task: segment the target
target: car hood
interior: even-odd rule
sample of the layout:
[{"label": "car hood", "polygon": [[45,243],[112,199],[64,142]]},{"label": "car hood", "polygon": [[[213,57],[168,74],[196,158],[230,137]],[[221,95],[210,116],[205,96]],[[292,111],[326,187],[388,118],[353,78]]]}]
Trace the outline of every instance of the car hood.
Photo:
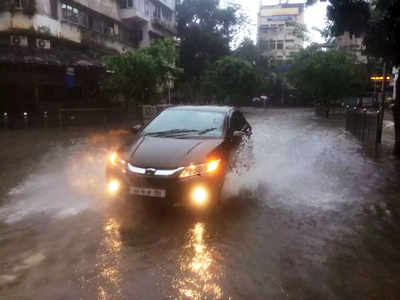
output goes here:
[{"label": "car hood", "polygon": [[180,139],[157,137],[143,136],[134,142],[131,149],[129,162],[134,166],[145,168],[172,169],[186,166],[192,163],[195,164],[205,162],[210,154],[216,150],[222,143],[224,139]]}]

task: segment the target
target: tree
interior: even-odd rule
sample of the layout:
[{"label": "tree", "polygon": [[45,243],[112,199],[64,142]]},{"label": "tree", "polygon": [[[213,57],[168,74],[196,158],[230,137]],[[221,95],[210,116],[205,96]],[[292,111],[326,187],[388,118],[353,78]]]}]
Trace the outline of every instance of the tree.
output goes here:
[{"label": "tree", "polygon": [[106,87],[115,94],[123,95],[128,100],[134,100],[138,103],[147,103],[151,101],[152,96],[156,95],[161,87],[170,80],[179,75],[182,71],[175,67],[176,55],[175,46],[171,40],[166,39],[153,42],[148,48],[135,51],[128,51],[120,55],[106,58],[106,67],[110,74],[106,81]]},{"label": "tree", "polygon": [[219,59],[230,54],[230,42],[242,20],[238,12],[238,7],[229,7],[225,9],[219,8],[219,0],[185,0],[181,3],[178,3],[177,9],[178,31],[178,36],[180,39],[180,64],[184,69],[185,75],[185,79],[189,81],[200,78],[205,70]]},{"label": "tree", "polygon": [[328,106],[348,96],[362,95],[368,89],[364,82],[368,82],[368,75],[366,70],[366,66],[355,63],[353,59],[346,53],[334,50],[324,51],[314,48],[309,48],[300,52],[289,70],[287,75],[290,82],[293,85],[299,90],[309,95],[312,99],[320,101]]},{"label": "tree", "polygon": [[218,88],[224,97],[228,97],[232,99],[235,104],[244,104],[254,96],[256,95],[259,83],[259,78],[257,77],[256,70],[253,64],[243,59],[231,56],[229,56],[217,61],[215,68],[215,81],[218,86]]},{"label": "tree", "polygon": [[[331,23],[332,34],[337,35],[343,30],[355,33],[363,33],[365,36],[364,42],[366,47],[366,54],[373,57],[380,59],[388,65],[400,67],[400,1],[396,0],[374,0],[372,6],[368,0],[331,0],[331,5],[328,12],[328,17]],[[393,113],[395,124],[395,144],[394,151],[395,155],[400,156],[400,93],[397,93],[395,104],[393,108]],[[397,85],[400,91],[400,83],[397,79]]]},{"label": "tree", "polygon": [[233,56],[242,58],[243,59],[255,64],[258,59],[261,55],[261,53],[258,47],[254,44],[253,40],[249,38],[245,38],[239,46],[238,48],[233,51]]},{"label": "tree", "polygon": [[370,8],[369,3],[363,0],[330,0],[330,4],[327,9],[327,16],[330,23],[330,31],[333,36],[341,36],[344,32],[348,32],[352,35],[354,34],[358,36],[363,35],[366,31],[367,25],[370,18]]},{"label": "tree", "polygon": [[[380,0],[376,2],[371,19],[369,22],[365,39],[366,50],[369,55],[382,59],[388,65],[392,65],[396,67],[400,67],[400,1],[396,0]],[[400,80],[396,80],[397,92],[394,108],[393,106],[393,114],[395,126],[395,139],[394,154],[400,158]]]}]

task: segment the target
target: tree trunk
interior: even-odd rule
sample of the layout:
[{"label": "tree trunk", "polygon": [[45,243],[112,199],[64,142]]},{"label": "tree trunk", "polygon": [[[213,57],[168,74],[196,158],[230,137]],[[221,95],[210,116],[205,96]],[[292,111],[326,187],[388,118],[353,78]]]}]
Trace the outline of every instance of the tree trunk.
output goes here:
[{"label": "tree trunk", "polygon": [[400,79],[399,77],[396,81],[396,95],[395,104],[393,108],[393,115],[395,127],[395,141],[394,154],[395,156],[400,157]]}]

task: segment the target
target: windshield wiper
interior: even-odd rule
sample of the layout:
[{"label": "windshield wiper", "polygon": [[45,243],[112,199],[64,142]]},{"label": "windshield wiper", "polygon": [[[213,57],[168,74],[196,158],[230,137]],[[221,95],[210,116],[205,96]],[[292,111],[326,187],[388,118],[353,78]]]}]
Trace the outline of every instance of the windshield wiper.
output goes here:
[{"label": "windshield wiper", "polygon": [[211,132],[218,129],[219,128],[208,128],[210,129],[201,130],[203,131],[198,131],[198,134],[201,135]]},{"label": "windshield wiper", "polygon": [[146,133],[145,135],[154,136],[166,136],[178,134],[190,133],[194,132],[198,132],[198,130],[179,129],[178,129],[173,129],[171,130],[155,132]]}]

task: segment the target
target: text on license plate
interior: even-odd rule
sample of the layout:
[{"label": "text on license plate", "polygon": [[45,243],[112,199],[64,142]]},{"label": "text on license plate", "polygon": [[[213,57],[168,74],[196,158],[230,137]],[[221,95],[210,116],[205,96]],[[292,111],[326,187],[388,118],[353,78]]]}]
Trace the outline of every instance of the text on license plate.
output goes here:
[{"label": "text on license plate", "polygon": [[151,197],[165,198],[166,196],[166,190],[161,189],[143,188],[135,187],[131,187],[130,190],[130,194],[135,195]]}]

